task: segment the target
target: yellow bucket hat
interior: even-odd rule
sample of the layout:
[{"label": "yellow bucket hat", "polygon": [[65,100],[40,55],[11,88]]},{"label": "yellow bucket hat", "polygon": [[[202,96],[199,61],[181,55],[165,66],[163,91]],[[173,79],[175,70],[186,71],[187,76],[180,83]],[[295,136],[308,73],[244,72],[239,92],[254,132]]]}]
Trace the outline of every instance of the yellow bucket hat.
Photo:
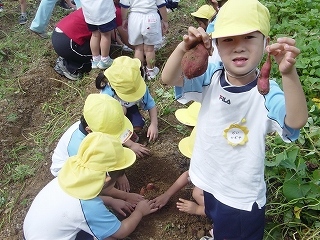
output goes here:
[{"label": "yellow bucket hat", "polygon": [[59,172],[58,179],[59,184],[64,191],[73,197],[84,200],[93,198],[99,195],[104,185],[106,177],[106,173],[127,168],[135,162],[136,156],[132,150],[123,147],[119,140],[107,134],[99,132],[92,132],[86,136],[80,145],[77,155],[69,157]]},{"label": "yellow bucket hat", "polygon": [[178,147],[181,153],[185,156],[189,158],[191,158],[194,146],[196,133],[196,126],[192,131],[189,137],[186,137],[181,140],[178,145]]},{"label": "yellow bucket hat", "polygon": [[141,75],[140,69],[141,63],[139,59],[135,58],[131,58],[127,56],[121,56],[113,60],[112,64],[109,68],[105,70],[104,74],[107,78],[111,86],[115,91],[118,96],[124,101],[129,102],[134,102],[140,100],[144,95],[146,91],[146,85]]},{"label": "yellow bucket hat", "polygon": [[215,24],[215,29],[212,33],[212,38],[218,38],[232,36],[236,36],[246,34],[257,31],[261,32],[264,36],[268,36],[270,29],[270,15],[268,9],[257,0],[228,0],[218,12]]},{"label": "yellow bucket hat", "polygon": [[192,16],[196,17],[210,20],[216,12],[212,6],[210,5],[203,5],[195,12],[191,13]]},{"label": "yellow bucket hat", "polygon": [[106,133],[115,137],[119,139],[121,143],[126,142],[131,136],[133,132],[133,127],[129,119],[125,116],[122,108],[120,104],[117,100],[110,96],[106,94],[90,94],[85,101],[83,111],[83,115],[90,129],[94,132],[99,132]]},{"label": "yellow bucket hat", "polygon": [[189,105],[189,107],[176,110],[175,113],[175,115],[179,122],[189,126],[195,126],[197,122],[197,120],[201,105],[201,103],[197,102],[193,102],[193,103]]}]

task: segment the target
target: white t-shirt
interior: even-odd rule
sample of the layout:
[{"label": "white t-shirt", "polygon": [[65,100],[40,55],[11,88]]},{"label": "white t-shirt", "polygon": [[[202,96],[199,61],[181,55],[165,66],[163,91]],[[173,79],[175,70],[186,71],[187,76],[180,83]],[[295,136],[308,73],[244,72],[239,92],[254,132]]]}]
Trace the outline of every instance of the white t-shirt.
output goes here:
[{"label": "white t-shirt", "polygon": [[189,174],[193,184],[211,194],[222,203],[235,208],[250,211],[255,201],[261,209],[266,203],[266,188],[264,178],[265,140],[266,134],[277,131],[284,141],[289,142],[298,138],[299,131],[285,127],[284,120],[286,112],[285,107],[284,94],[276,82],[270,81],[270,93],[264,96],[258,92],[256,79],[244,86],[233,86],[226,80],[222,66],[209,65],[207,71],[199,77],[191,80],[185,80],[183,90],[176,88],[176,93],[183,101],[194,100],[201,102],[201,108],[198,115],[196,139],[190,164]]},{"label": "white t-shirt", "polygon": [[58,178],[55,178],[42,189],[35,198],[25,218],[23,226],[24,236],[26,240],[70,240],[75,239],[78,232],[82,230],[90,234],[100,240],[104,239],[114,234],[120,228],[121,223],[114,214],[111,213],[104,205],[102,200],[98,197],[88,200],[82,200],[72,197],[62,190],[58,182]]},{"label": "white t-shirt", "polygon": [[52,157],[52,163],[50,169],[51,173],[56,177],[58,173],[67,159],[71,156],[72,156],[76,155],[79,146],[81,142],[85,136],[79,129],[79,127],[80,121],[77,121],[63,134],[54,150]]},{"label": "white t-shirt", "polygon": [[115,11],[116,13],[116,9],[113,0],[93,0],[95,1],[89,0],[81,0],[81,4],[86,23],[88,23],[94,25],[100,25],[105,24],[112,21],[116,16]]}]

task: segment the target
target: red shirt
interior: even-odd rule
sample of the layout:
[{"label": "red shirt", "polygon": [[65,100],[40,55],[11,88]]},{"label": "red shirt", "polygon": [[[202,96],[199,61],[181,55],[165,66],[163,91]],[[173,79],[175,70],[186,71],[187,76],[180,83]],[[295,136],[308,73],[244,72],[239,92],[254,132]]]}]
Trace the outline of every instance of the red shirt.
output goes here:
[{"label": "red shirt", "polygon": [[65,35],[66,35],[76,43],[79,45],[81,45],[85,42],[91,39],[91,33],[89,30],[85,21],[83,13],[82,8],[79,8],[79,9],[71,13],[65,17],[60,20],[55,26],[62,30]]}]

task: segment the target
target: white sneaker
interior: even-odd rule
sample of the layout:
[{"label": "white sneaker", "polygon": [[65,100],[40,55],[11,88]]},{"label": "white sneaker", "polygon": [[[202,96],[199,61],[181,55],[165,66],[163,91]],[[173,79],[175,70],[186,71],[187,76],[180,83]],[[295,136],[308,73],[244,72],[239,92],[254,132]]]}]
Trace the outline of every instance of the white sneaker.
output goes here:
[{"label": "white sneaker", "polygon": [[133,52],[133,49],[129,48],[128,46],[124,44],[122,48],[123,51],[129,52]]},{"label": "white sneaker", "polygon": [[100,60],[97,65],[97,68],[104,70],[108,68],[112,65],[113,61],[114,60],[110,58],[110,59],[106,61]]},{"label": "white sneaker", "polygon": [[152,80],[155,79],[160,70],[159,69],[158,67],[154,67],[153,69],[148,69],[146,66],[146,70],[147,78],[148,80]]}]

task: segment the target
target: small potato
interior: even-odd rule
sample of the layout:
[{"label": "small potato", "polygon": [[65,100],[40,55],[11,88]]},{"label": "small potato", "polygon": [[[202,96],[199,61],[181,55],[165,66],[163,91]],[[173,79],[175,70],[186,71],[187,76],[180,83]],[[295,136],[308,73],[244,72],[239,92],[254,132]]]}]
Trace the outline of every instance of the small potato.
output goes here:
[{"label": "small potato", "polygon": [[146,187],[147,190],[153,190],[155,187],[156,186],[152,183],[148,183]]}]

